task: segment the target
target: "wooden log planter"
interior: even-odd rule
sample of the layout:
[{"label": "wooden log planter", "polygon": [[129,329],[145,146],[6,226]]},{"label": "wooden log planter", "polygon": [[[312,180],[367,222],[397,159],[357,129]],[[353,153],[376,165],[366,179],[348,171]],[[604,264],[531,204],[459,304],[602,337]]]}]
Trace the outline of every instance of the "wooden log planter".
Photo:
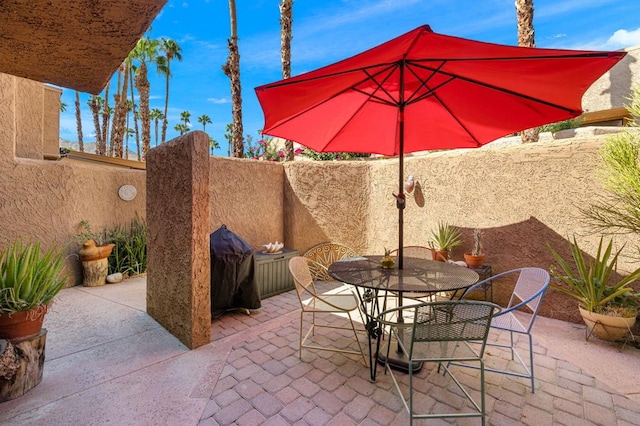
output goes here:
[{"label": "wooden log planter", "polygon": [[40,383],[42,379],[45,357],[45,348],[47,331],[43,328],[37,335],[32,336],[22,339],[16,339],[8,340],[0,339],[0,403],[14,399],[23,395]]}]

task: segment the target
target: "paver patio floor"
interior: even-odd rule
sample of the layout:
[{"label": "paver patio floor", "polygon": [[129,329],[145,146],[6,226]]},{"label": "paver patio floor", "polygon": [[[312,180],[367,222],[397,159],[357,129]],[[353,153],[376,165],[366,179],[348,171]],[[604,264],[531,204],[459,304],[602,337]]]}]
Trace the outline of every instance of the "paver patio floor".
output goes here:
[{"label": "paver patio floor", "polygon": [[[334,425],[364,424],[408,425],[408,418],[390,378],[379,367],[377,383],[370,383],[368,370],[357,357],[327,352],[303,351],[302,361],[298,357],[299,302],[293,290],[264,300],[262,308],[249,315],[239,311],[231,312],[212,322],[212,343],[190,351],[145,313],[146,280],[143,276],[118,284],[92,288],[75,287],[63,290],[44,323],[48,331],[44,378],[40,384],[22,397],[0,404],[0,423],[11,425],[105,424],[130,425],[227,425],[287,424]],[[539,425],[640,425],[640,351],[630,345],[620,351],[618,346],[593,340],[584,342],[584,327],[540,317],[534,331],[536,380],[536,393],[531,393],[527,380],[487,372],[487,423],[494,425],[524,424]],[[418,398],[422,407],[457,411],[466,406],[453,382],[430,367],[426,367],[419,373]],[[479,389],[476,370],[453,367],[458,378],[473,389]],[[355,342],[345,333],[329,331],[321,337],[334,344],[355,347]],[[507,355],[489,349],[488,363],[510,363]],[[479,419],[460,419],[454,424],[480,424]],[[428,424],[453,424],[442,419]],[[491,339],[502,339],[506,336],[492,334]],[[336,316],[332,321],[340,322],[345,320]]]}]

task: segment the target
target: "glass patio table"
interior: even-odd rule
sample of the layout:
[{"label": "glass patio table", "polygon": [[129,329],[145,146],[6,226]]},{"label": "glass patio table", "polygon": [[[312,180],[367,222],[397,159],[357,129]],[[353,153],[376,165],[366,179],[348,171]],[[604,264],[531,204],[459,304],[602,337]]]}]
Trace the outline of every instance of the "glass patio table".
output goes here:
[{"label": "glass patio table", "polygon": [[[398,306],[404,306],[403,295],[412,294],[423,296],[434,295],[438,293],[450,293],[451,299],[460,290],[464,290],[478,281],[479,275],[473,270],[449,263],[404,256],[403,269],[383,269],[380,265],[381,256],[367,256],[344,259],[333,263],[328,268],[329,275],[337,280],[356,287],[362,310],[366,317],[365,324],[369,342],[369,356],[371,380],[375,381],[377,360],[384,363],[380,353],[380,339],[383,333],[382,327],[377,316],[386,309],[390,295],[397,299]],[[389,364],[395,368],[406,370],[410,367],[415,371],[420,369],[421,365],[410,365],[403,359],[404,355],[398,346],[397,358],[389,359]],[[371,347],[372,339],[376,340],[375,354]],[[401,314],[397,322],[404,321]]]}]

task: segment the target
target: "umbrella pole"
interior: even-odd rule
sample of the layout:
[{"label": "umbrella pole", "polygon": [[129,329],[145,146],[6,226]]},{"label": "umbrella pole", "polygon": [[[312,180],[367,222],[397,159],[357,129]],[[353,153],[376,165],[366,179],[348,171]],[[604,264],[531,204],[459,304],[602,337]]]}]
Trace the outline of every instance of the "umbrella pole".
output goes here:
[{"label": "umbrella pole", "polygon": [[404,106],[401,104],[399,112],[400,119],[399,122],[399,191],[396,197],[398,212],[399,223],[398,224],[399,235],[398,242],[399,240],[398,255],[398,268],[403,270],[403,214],[405,206],[404,183],[403,173],[404,171]]}]

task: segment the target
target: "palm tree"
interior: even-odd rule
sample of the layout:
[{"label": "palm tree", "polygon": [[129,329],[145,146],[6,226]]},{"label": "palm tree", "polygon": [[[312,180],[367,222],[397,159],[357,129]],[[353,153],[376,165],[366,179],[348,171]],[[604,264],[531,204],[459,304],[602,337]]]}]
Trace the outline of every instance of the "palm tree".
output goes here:
[{"label": "palm tree", "polygon": [[60,102],[60,112],[66,112],[67,104],[63,102]]},{"label": "palm tree", "polygon": [[[292,28],[292,16],[293,0],[283,0],[279,7],[281,16],[280,18],[281,30],[281,52],[282,74],[284,79],[290,78],[291,74],[291,50]],[[294,157],[293,141],[289,140],[285,140],[285,161],[292,161]]]},{"label": "palm tree", "polygon": [[102,119],[102,128],[101,126],[102,133],[100,143],[96,143],[96,154],[102,155],[106,155],[107,133],[109,121],[111,113],[111,109],[109,105],[109,94],[110,82],[108,81],[105,87],[105,96],[102,107],[101,111]]},{"label": "palm tree", "polygon": [[101,128],[100,121],[99,117],[101,108],[103,104],[102,97],[96,95],[92,95],[90,101],[87,102],[89,106],[92,113],[95,130],[96,144],[96,154],[97,152],[97,148],[99,144],[101,144],[102,133]]},{"label": "palm tree", "polygon": [[131,63],[133,55],[133,50],[123,62],[118,69],[118,81],[116,91],[114,98],[116,103],[112,127],[110,149],[117,158],[123,158],[123,144],[124,134],[128,125],[129,100],[128,99],[128,86],[130,78],[131,68]]},{"label": "palm tree", "polygon": [[84,148],[82,128],[80,102],[79,92],[75,90],[75,110],[77,129],[79,148],[80,152],[84,152]]},{"label": "palm tree", "polygon": [[137,71],[137,67],[132,64],[131,66],[130,79],[131,103],[131,111],[133,114],[134,129],[135,133],[136,144],[138,156],[138,160],[140,160],[140,135],[138,123],[139,115],[135,101],[134,86],[134,76]]},{"label": "palm tree", "polygon": [[[518,45],[524,47],[535,47],[535,33],[533,24],[534,10],[533,0],[516,0],[515,5],[517,17],[518,35]],[[533,128],[522,131],[521,136],[523,144],[524,143],[538,142],[540,128]]]},{"label": "palm tree", "polygon": [[244,155],[244,146],[242,116],[242,103],[240,73],[240,57],[238,47],[235,0],[229,0],[231,31],[231,36],[228,41],[229,56],[226,63],[222,67],[224,74],[231,79],[232,110],[233,124],[232,132],[233,156],[241,159]]},{"label": "palm tree", "polygon": [[181,117],[181,120],[185,126],[187,126],[188,129],[188,124],[190,124],[190,117],[191,115],[189,111],[184,111],[180,113]]},{"label": "palm tree", "polygon": [[155,146],[158,146],[158,130],[159,120],[163,120],[164,116],[161,110],[157,108],[155,108],[150,111],[150,119],[154,121],[155,135]]},{"label": "palm tree", "polygon": [[165,102],[162,129],[162,136],[161,143],[166,142],[166,132],[168,124],[168,113],[169,91],[169,82],[171,75],[170,67],[171,62],[174,58],[181,62],[182,58],[182,49],[174,40],[162,38],[160,41],[159,51],[164,54],[164,61],[159,61],[159,69],[164,74],[166,79],[165,96]]},{"label": "palm tree", "polygon": [[211,153],[212,156],[215,149],[219,149],[220,147],[219,143],[214,139],[211,137],[209,137],[209,141]]},{"label": "palm tree", "polygon": [[206,132],[206,124],[211,124],[212,122],[209,116],[205,114],[203,114],[197,118],[197,121],[203,125],[203,132]]},{"label": "palm tree", "polygon": [[148,77],[147,63],[155,61],[158,55],[158,41],[151,40],[147,35],[139,40],[135,48],[136,53],[135,57],[140,63],[136,73],[135,84],[139,94],[140,100],[140,116],[142,127],[142,158],[144,159],[149,148],[150,142],[150,127],[149,104],[149,97],[150,87]]},{"label": "palm tree", "polygon": [[189,131],[189,129],[188,125],[181,123],[174,125],[174,129],[180,133],[180,135],[183,135]]}]

